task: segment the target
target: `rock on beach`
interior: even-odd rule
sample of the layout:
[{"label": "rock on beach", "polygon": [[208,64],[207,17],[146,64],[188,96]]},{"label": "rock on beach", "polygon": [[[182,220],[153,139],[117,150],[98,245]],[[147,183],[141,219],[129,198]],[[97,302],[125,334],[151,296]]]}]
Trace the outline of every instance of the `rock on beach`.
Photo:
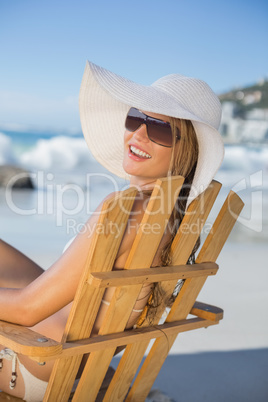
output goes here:
[{"label": "rock on beach", "polygon": [[9,186],[13,188],[22,189],[34,189],[34,185],[29,172],[26,170],[22,168],[16,166],[10,165],[3,165],[5,166],[0,166],[0,187],[5,187]]}]

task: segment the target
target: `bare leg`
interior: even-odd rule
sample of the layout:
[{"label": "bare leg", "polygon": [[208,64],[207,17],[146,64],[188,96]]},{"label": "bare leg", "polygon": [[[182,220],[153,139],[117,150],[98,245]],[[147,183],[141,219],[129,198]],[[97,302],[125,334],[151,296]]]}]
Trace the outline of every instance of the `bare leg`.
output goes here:
[{"label": "bare leg", "polygon": [[[0,287],[19,288],[25,287],[45,271],[30,259],[10,245],[0,239]],[[60,341],[64,330],[71,306],[70,304],[46,319],[35,325],[32,329],[55,340]],[[11,362],[3,359],[3,367],[0,373],[0,389],[11,395],[17,396],[23,398],[25,390],[24,383],[18,365],[17,366],[17,372],[18,374],[16,387],[10,391],[9,384],[11,377]],[[45,381],[48,381],[53,365],[53,361],[48,362],[43,366],[39,365],[34,361],[25,356],[19,355],[20,362],[35,376]],[[0,350],[4,349],[5,345],[0,345]]]},{"label": "bare leg", "polygon": [[21,288],[26,286],[34,280],[45,271],[34,262],[22,253],[13,247],[2,240],[0,240],[0,287],[13,288]]},{"label": "bare leg", "polygon": [[[0,240],[0,287],[13,288],[21,288],[26,286],[44,272],[44,270],[22,253],[2,240]],[[17,368],[18,376],[16,386],[12,392],[9,387],[9,383],[11,378],[11,362],[4,359],[3,362],[3,367],[0,374],[0,389],[15,396],[24,397],[24,383],[18,365]],[[4,345],[0,345],[0,350],[4,349]]]}]

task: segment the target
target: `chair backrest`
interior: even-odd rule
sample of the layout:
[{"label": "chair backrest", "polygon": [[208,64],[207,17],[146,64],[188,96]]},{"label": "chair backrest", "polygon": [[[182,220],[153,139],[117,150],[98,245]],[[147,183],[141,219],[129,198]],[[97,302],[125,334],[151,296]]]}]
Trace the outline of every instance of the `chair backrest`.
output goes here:
[{"label": "chair backrest", "polygon": [[[207,190],[191,203],[173,242],[171,250],[173,258],[172,267],[150,268],[174,206],[176,198],[183,183],[183,177],[175,177],[157,181],[123,271],[112,271],[116,255],[126,227],[136,193],[136,189],[128,189],[104,203],[99,222],[106,230],[96,231],[89,251],[87,263],[78,288],[62,341],[62,350],[57,356],[44,401],[67,401],[69,397],[84,354],[90,352],[90,354],[73,397],[74,401],[95,401],[117,347],[125,345],[125,350],[104,397],[103,401],[128,401],[141,401],[145,399],[178,333],[187,330],[212,325],[218,322],[222,315],[221,311],[194,303],[207,277],[217,272],[216,260],[243,206],[242,202],[235,193],[230,193],[196,259],[197,264],[190,266],[186,264],[222,185],[214,180]],[[142,286],[147,282],[160,282],[164,295],[151,327],[145,321],[140,329],[124,330]],[[116,286],[116,290],[97,337],[90,338],[91,333],[105,289],[110,286]],[[178,279],[184,279],[183,285],[165,321],[161,326],[157,325],[167,305]],[[154,342],[129,392],[130,387],[150,341],[155,338]],[[190,312],[198,318],[185,320]],[[116,225],[117,235],[115,235],[112,225]]]}]

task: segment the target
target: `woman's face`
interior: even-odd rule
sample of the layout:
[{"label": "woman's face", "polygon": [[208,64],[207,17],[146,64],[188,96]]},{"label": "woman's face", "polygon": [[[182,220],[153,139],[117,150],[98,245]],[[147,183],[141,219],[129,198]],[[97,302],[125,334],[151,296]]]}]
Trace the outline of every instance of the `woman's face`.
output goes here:
[{"label": "woman's face", "polygon": [[[162,146],[150,140],[147,134],[147,129],[145,124],[142,124],[136,131],[132,132],[126,130],[124,136],[124,151],[123,168],[131,177],[130,183],[141,186],[152,184],[154,183],[156,179],[167,176],[170,164],[172,152],[172,148]],[[167,116],[148,112],[143,112],[149,116],[166,121],[168,120]]]}]

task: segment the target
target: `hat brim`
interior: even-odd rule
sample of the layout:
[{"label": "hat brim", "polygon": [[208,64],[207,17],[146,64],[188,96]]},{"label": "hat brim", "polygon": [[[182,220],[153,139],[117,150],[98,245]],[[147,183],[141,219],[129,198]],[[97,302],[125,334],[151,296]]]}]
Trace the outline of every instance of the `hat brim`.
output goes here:
[{"label": "hat brim", "polygon": [[199,117],[182,107],[173,97],[153,86],[145,86],[131,81],[94,64],[88,61],[85,70],[82,81],[79,98],[80,116],[83,134],[91,152],[98,162],[112,173],[122,178],[130,179],[123,168],[123,134],[125,130],[124,126],[126,115],[130,107],[135,107],[142,110],[183,119],[191,120],[195,129],[199,146],[199,156],[195,175],[188,200],[188,204],[199,194],[207,188],[222,162],[224,154],[224,147],[222,139],[218,131],[213,127],[203,122]]}]

